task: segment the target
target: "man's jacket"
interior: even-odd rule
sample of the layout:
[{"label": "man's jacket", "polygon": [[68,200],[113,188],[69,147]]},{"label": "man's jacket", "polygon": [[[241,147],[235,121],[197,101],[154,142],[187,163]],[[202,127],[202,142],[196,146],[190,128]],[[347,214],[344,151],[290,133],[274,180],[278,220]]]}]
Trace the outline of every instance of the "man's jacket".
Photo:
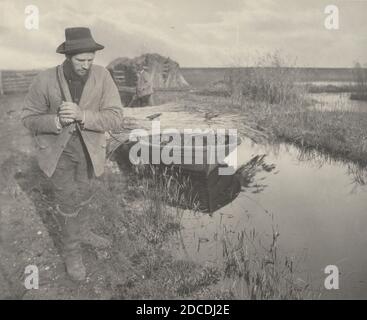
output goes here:
[{"label": "man's jacket", "polygon": [[[66,101],[72,101],[68,85],[65,78],[62,65],[40,72],[32,83],[24,102],[22,118],[23,123],[34,135],[38,150],[37,155],[39,165],[48,177],[51,177],[57,165],[59,158],[67,144],[76,125],[75,123],[58,130],[55,119],[57,115],[58,109],[62,102],[61,85]],[[104,170],[106,150],[106,141],[105,132],[111,130],[120,130],[122,126],[123,110],[118,90],[109,72],[103,66],[92,65],[79,104],[80,108],[85,111],[85,120],[83,126],[79,126],[82,137],[90,157],[96,176],[100,176]],[[58,82],[57,73],[60,81]]]},{"label": "man's jacket", "polygon": [[153,89],[152,80],[148,72],[144,71],[139,73],[138,72],[137,78],[138,76],[137,82],[136,93],[138,98],[149,95],[153,94]]}]

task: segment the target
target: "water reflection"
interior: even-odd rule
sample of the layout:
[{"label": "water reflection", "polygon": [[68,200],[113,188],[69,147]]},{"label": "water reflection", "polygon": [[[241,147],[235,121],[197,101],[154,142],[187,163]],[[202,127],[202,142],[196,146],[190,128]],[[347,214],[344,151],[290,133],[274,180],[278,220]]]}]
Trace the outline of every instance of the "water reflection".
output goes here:
[{"label": "water reflection", "polygon": [[242,191],[247,190],[245,189],[251,190],[252,193],[258,193],[264,190],[268,186],[264,183],[265,177],[262,177],[258,179],[255,179],[256,175],[261,172],[266,172],[270,173],[276,168],[275,164],[267,164],[265,161],[266,155],[265,154],[261,155],[256,155],[249,161],[238,168],[235,175],[238,180],[239,180],[242,187]]},{"label": "water reflection", "polygon": [[[297,162],[296,165],[301,166],[305,166],[310,168],[321,169],[325,166],[335,166],[345,171],[345,176],[349,177],[350,183],[352,187],[351,191],[355,191],[360,188],[364,189],[367,183],[367,172],[366,168],[360,165],[341,158],[337,158],[328,154],[326,154],[311,148],[299,148],[295,146],[283,143],[273,143],[265,145],[264,143],[258,151],[268,155],[271,154],[275,161],[284,158],[284,154],[291,154]],[[251,149],[256,145],[253,143],[246,145]],[[280,171],[275,171],[274,174],[276,174]]]},{"label": "water reflection", "polygon": [[261,192],[266,188],[266,184],[264,182],[265,176],[257,180],[256,175],[260,172],[270,172],[275,169],[275,164],[266,164],[265,159],[266,155],[256,155],[250,160],[238,168],[234,175],[218,175],[219,166],[207,176],[203,175],[198,176],[198,175],[188,172],[188,174],[192,183],[190,192],[196,195],[199,204],[198,209],[203,212],[213,213],[236,199],[236,198],[240,192],[246,190],[255,193]]},{"label": "water reflection", "polygon": [[235,199],[238,195],[241,189],[241,186],[239,180],[235,175],[219,175],[218,172],[219,166],[207,176],[199,176],[188,173],[192,184],[189,190],[186,190],[188,194],[193,193],[196,197],[199,211],[211,213],[221,208]]}]

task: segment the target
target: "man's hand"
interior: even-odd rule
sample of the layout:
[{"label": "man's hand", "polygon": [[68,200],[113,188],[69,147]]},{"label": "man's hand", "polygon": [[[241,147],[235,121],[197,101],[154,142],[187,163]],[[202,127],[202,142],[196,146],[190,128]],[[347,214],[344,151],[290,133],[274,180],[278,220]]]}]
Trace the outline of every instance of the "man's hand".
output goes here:
[{"label": "man's hand", "polygon": [[63,123],[69,123],[75,121],[80,122],[84,121],[84,113],[78,105],[72,102],[66,102],[64,101],[61,105],[59,111],[60,122]]},{"label": "man's hand", "polygon": [[73,122],[75,121],[70,119],[64,118],[62,118],[58,116],[55,119],[56,125],[59,130]]}]

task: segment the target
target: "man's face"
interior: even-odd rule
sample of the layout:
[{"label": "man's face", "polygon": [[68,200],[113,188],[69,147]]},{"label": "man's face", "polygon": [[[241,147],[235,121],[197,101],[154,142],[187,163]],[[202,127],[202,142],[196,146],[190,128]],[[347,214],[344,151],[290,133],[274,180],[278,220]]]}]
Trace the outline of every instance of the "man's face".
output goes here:
[{"label": "man's face", "polygon": [[74,71],[80,76],[82,76],[86,75],[92,64],[95,56],[95,52],[90,52],[86,53],[82,53],[72,56],[70,60],[71,60]]}]

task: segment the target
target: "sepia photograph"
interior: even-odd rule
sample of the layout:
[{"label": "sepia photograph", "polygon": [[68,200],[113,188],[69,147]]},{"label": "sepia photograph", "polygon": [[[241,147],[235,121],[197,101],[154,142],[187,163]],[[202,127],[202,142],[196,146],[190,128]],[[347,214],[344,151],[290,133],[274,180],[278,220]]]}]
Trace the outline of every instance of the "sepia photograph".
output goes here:
[{"label": "sepia photograph", "polygon": [[[184,315],[230,315],[230,300],[366,300],[367,293],[367,0],[227,0],[77,0],[0,0],[0,300],[139,300],[133,314],[167,316]],[[173,300],[195,302],[175,308],[168,303]],[[168,304],[153,304],[157,299]]]}]

